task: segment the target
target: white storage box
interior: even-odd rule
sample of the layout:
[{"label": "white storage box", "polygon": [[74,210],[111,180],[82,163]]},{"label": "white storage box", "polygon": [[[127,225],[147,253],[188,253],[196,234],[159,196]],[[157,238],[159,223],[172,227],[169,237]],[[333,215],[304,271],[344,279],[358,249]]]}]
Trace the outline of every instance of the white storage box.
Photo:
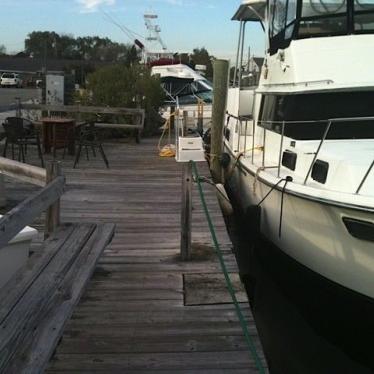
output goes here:
[{"label": "white storage box", "polygon": [[201,161],[205,161],[204,152],[203,142],[201,136],[195,137],[184,137],[178,136],[178,144],[176,156],[176,161],[178,162]]},{"label": "white storage box", "polygon": [[[0,288],[4,286],[15,273],[24,265],[25,265],[29,257],[29,252],[30,246],[32,239],[38,235],[38,231],[35,229],[27,226],[19,233],[4,247],[0,249]],[[0,218],[2,217],[0,214]]]}]

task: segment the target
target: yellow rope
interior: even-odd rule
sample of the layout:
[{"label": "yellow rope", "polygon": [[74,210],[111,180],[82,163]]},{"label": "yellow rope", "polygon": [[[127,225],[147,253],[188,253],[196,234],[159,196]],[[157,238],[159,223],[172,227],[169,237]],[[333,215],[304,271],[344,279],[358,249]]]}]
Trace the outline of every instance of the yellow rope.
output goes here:
[{"label": "yellow rope", "polygon": [[[175,144],[171,144],[171,118],[176,116],[178,113],[178,111],[174,111],[176,112],[171,113],[164,126],[164,128],[161,136],[158,143],[159,156],[162,157],[174,157],[176,154]],[[168,144],[164,145],[161,149],[161,143],[164,136],[166,132],[167,129],[168,131]]]},{"label": "yellow rope", "polygon": [[265,147],[261,146],[256,146],[254,147],[241,152],[236,156],[235,161],[235,162],[227,174],[226,179],[230,179],[232,176],[234,171],[238,164],[241,157],[245,155],[245,153],[250,151],[255,150],[263,151]]}]

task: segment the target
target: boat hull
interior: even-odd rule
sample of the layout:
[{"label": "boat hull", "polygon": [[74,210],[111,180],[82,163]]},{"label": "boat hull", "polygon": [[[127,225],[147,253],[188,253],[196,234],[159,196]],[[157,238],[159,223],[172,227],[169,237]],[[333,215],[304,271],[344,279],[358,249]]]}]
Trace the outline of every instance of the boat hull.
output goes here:
[{"label": "boat hull", "polygon": [[[330,248],[331,239],[324,245],[319,241],[306,240],[309,236],[299,233],[293,234],[291,229],[292,225],[286,221],[288,219],[287,209],[295,209],[295,205],[304,212],[311,208],[310,217],[305,225],[305,231],[313,232],[319,230],[320,237],[325,233],[324,229],[311,229],[312,222],[320,220],[322,214],[335,219],[337,207],[321,206],[312,208],[299,198],[290,207],[290,196],[285,196],[283,224],[281,238],[278,237],[279,221],[279,212],[276,198],[278,191],[272,192],[273,196],[267,203],[276,206],[270,210],[265,203],[261,209],[251,209],[259,199],[259,192],[263,189],[261,196],[270,190],[268,186],[258,185],[255,194],[249,190],[254,180],[250,174],[237,171],[226,185],[237,215],[239,215],[241,239],[244,243],[236,251],[240,272],[250,301],[255,311],[263,301],[257,299],[260,294],[262,273],[267,273],[282,294],[292,303],[318,336],[322,336],[348,356],[364,373],[370,372],[364,368],[374,369],[371,344],[374,337],[374,299],[358,291],[352,275],[347,286],[331,278],[336,278],[339,273],[332,269],[334,263],[341,267],[341,256],[333,255]],[[321,274],[321,270],[312,268],[321,265],[325,259],[330,264],[322,269],[326,275]],[[374,273],[367,272],[362,279],[370,283]],[[347,273],[353,261],[345,262]],[[292,245],[292,240],[298,240],[298,245]],[[358,212],[347,212],[352,215]],[[299,248],[301,253],[295,253]],[[299,215],[299,219],[306,219]],[[285,248],[285,242],[289,247]],[[345,235],[342,240],[346,240]]]},{"label": "boat hull", "polygon": [[[322,276],[347,288],[373,299],[374,295],[373,281],[374,277],[374,243],[369,241],[357,239],[349,233],[343,221],[345,217],[351,218],[363,221],[373,221],[373,212],[352,209],[316,201],[282,192],[282,190],[274,189],[261,204],[261,220],[259,224],[262,235],[296,261]],[[258,179],[255,183],[255,177],[249,170],[242,167],[236,167],[227,183],[243,211],[250,207],[255,206],[269,193],[271,186]],[[281,210],[283,194],[283,212]]]},{"label": "boat hull", "polygon": [[[239,261],[244,258],[248,263],[244,264],[242,278],[254,313],[266,354],[273,359],[275,373],[312,373],[321,372],[370,373],[374,368],[374,362],[371,343],[374,337],[374,304],[373,300],[338,284],[301,264],[260,234],[254,244],[253,237],[248,237],[248,230],[244,227],[241,239],[244,243],[236,253]],[[284,353],[282,358],[279,357],[280,351]],[[313,357],[319,357],[314,364]],[[247,215],[247,220],[254,218]],[[253,223],[246,221],[246,226]],[[283,344],[290,344],[287,349]],[[279,336],[283,332],[284,336]]]}]

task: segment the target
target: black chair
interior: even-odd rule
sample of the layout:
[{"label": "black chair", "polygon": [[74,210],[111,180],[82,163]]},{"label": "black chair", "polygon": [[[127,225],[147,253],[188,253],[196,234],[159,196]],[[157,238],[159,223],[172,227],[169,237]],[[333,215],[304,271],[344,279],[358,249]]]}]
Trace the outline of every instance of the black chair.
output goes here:
[{"label": "black chair", "polygon": [[107,168],[109,168],[109,163],[107,158],[104,152],[100,138],[96,129],[94,123],[89,123],[80,127],[79,131],[78,142],[78,148],[75,159],[73,168],[76,168],[76,166],[79,162],[80,157],[81,153],[83,147],[85,147],[87,160],[89,160],[89,149],[91,148],[94,157],[96,157],[96,149],[98,149]]},{"label": "black chair", "polygon": [[39,158],[41,159],[41,164],[44,168],[44,162],[39,134],[36,130],[32,122],[26,119],[18,117],[8,117],[3,124],[4,129],[6,138],[3,153],[3,157],[6,157],[8,145],[11,145],[12,155],[12,159],[16,158],[15,157],[15,152],[14,145],[18,146],[18,160],[26,163],[25,156],[27,153],[27,146],[31,145],[35,145],[37,146]]}]

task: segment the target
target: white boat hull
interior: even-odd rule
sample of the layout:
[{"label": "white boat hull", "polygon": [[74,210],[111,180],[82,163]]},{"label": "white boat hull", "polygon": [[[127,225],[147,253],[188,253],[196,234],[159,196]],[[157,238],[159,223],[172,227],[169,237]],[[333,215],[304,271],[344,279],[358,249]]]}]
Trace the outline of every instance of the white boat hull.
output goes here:
[{"label": "white boat hull", "polygon": [[[374,246],[373,242],[358,239],[352,236],[345,227],[342,218],[347,217],[374,222],[374,213],[336,206],[284,193],[283,215],[281,219],[281,207],[282,191],[276,189],[261,203],[261,234],[294,260],[333,282],[366,296],[374,299]],[[262,180],[257,180],[255,191],[253,187],[255,178],[248,170],[236,167],[228,183],[231,190],[244,212],[249,207],[258,204],[269,191],[271,187]],[[279,234],[280,219],[282,222],[281,233]]]}]

